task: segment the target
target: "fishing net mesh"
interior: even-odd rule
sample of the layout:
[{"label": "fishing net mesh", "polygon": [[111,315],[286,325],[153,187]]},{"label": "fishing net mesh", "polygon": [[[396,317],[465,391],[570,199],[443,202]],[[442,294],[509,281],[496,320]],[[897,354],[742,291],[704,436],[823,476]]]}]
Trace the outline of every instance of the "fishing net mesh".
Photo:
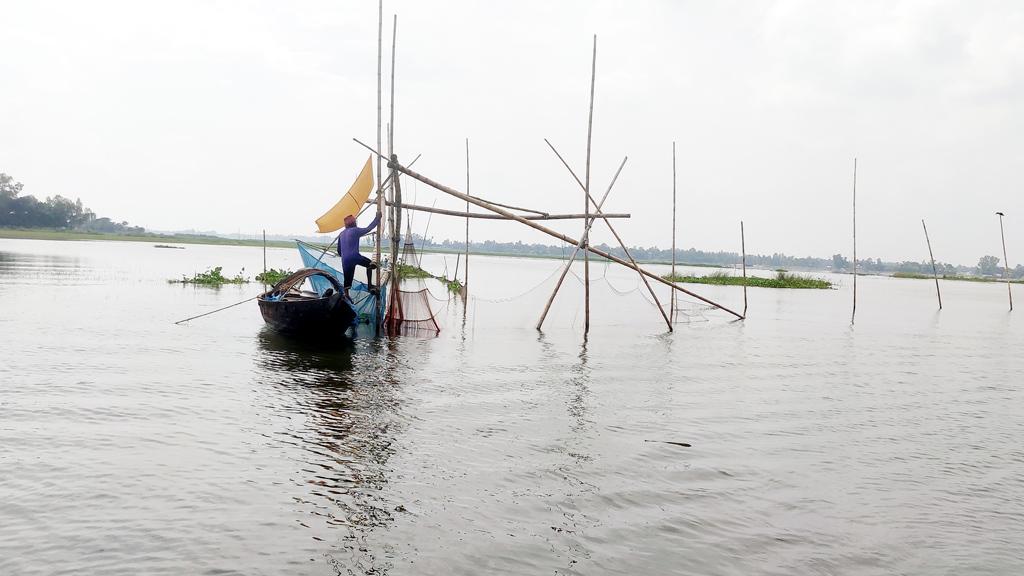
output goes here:
[{"label": "fishing net mesh", "polygon": [[[329,252],[321,255],[322,249],[300,242],[296,242],[305,268],[316,268],[331,273],[343,286],[344,280],[341,259],[336,255]],[[357,317],[358,322],[376,325],[379,321],[377,299],[374,295],[370,293],[367,284],[357,276],[349,292]],[[321,295],[328,289],[332,287],[330,281],[321,277],[312,277],[310,281],[315,291]],[[387,286],[380,288],[380,297],[385,300],[387,296]],[[362,273],[363,268],[357,266],[357,275]]]}]

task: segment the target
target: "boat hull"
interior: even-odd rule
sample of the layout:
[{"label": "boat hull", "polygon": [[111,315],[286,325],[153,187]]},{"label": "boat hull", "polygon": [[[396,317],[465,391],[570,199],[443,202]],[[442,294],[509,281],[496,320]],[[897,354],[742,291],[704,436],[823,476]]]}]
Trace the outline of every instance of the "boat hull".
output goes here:
[{"label": "boat hull", "polygon": [[271,299],[272,291],[258,297],[259,308],[266,324],[277,332],[293,336],[311,337],[320,336],[341,336],[355,321],[356,313],[343,297],[336,293],[326,297],[304,297],[275,300]]}]

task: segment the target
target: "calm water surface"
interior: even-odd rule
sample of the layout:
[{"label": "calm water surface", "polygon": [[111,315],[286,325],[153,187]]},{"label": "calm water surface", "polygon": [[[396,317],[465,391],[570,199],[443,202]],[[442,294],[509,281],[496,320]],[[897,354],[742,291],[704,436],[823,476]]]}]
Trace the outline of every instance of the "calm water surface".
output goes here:
[{"label": "calm water surface", "polygon": [[[221,264],[227,273],[262,269],[262,252],[254,248],[194,246],[172,251],[141,243],[0,241],[0,574],[976,574],[1024,573],[1024,319],[1006,310],[1005,286],[946,282],[939,314],[930,282],[862,277],[857,323],[851,328],[849,277],[835,291],[750,291],[750,318],[743,323],[684,301],[682,322],[671,335],[629,271],[595,266],[592,336],[583,344],[580,282],[568,281],[541,335],[533,329],[559,263],[545,260],[473,258],[469,312],[431,284],[443,332],[438,337],[358,338],[346,346],[299,346],[266,331],[254,302],[178,327],[173,321],[253,296],[258,285],[214,289],[173,286],[165,280]],[[738,288],[693,287],[703,294],[742,309]],[[269,265],[296,268],[296,251],[273,249]],[[455,260],[428,255],[424,267],[440,273]]]}]

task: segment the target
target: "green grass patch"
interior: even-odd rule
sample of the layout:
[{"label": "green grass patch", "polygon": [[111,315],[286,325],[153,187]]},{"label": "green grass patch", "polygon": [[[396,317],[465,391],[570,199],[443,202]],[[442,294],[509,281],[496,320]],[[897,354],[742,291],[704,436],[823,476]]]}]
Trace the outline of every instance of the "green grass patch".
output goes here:
[{"label": "green grass patch", "polygon": [[664,275],[664,279],[678,283],[693,283],[713,285],[741,286],[745,285],[753,287],[788,289],[829,289],[833,287],[832,283],[824,279],[808,277],[789,273],[785,271],[778,271],[774,278],[766,278],[749,276],[745,279],[741,276],[736,276],[723,272],[717,272],[704,276],[676,275]]},{"label": "green grass patch", "polygon": [[169,283],[188,284],[215,287],[227,284],[244,284],[250,282],[249,278],[244,277],[240,271],[235,277],[227,277],[222,274],[222,267],[218,266],[201,273],[196,273],[191,278],[184,276],[179,280],[168,280]]},{"label": "green grass patch", "polygon": [[434,278],[434,276],[426,271],[419,267],[403,263],[398,263],[396,272],[400,278]]}]

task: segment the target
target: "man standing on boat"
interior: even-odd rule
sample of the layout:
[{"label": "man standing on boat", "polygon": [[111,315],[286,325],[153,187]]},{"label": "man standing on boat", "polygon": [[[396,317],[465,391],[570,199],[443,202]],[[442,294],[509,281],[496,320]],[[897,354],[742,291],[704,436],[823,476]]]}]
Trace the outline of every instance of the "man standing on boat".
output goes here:
[{"label": "man standing on boat", "polygon": [[348,292],[352,285],[356,266],[362,266],[366,268],[368,290],[373,294],[378,294],[378,289],[372,284],[372,270],[379,268],[373,261],[360,253],[359,248],[360,238],[370,233],[376,229],[381,219],[381,215],[379,211],[372,222],[365,228],[356,227],[356,217],[348,214],[344,219],[344,229],[338,237],[338,252],[342,259],[345,293],[348,298]]}]

